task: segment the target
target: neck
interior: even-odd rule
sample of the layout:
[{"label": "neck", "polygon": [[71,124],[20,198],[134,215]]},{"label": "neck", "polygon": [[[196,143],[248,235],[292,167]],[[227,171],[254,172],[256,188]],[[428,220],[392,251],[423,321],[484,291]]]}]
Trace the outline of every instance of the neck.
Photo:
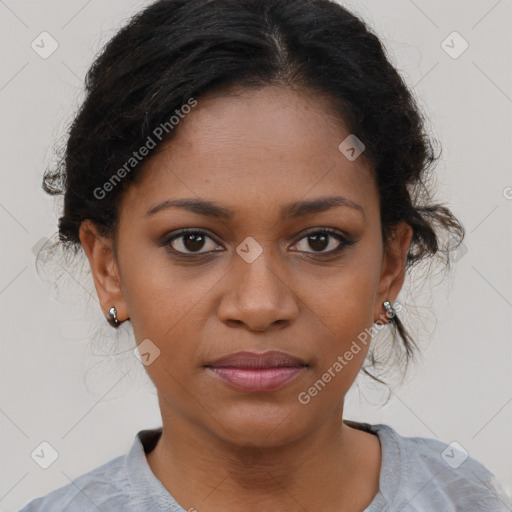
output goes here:
[{"label": "neck", "polygon": [[378,490],[380,466],[380,444],[376,436],[351,428],[342,422],[342,411],[337,410],[322,425],[300,438],[273,445],[242,443],[226,440],[173,414],[162,415],[163,421],[162,435],[153,451],[147,454],[148,463],[156,476],[185,510],[196,509],[201,512],[239,510],[242,504],[245,511],[251,512],[272,507],[275,511],[298,509],[332,511],[355,510],[370,503]]}]

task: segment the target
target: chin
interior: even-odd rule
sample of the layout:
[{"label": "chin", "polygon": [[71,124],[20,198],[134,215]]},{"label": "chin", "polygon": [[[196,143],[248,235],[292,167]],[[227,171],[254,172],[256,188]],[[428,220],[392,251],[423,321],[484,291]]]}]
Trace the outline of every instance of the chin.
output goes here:
[{"label": "chin", "polygon": [[[215,423],[214,426],[218,436],[228,442],[241,446],[254,446],[262,448],[278,447],[290,443],[306,434],[308,427],[302,423],[304,419],[304,412],[299,410],[294,413],[281,405],[272,407],[268,405],[260,406],[238,405],[229,410],[223,410],[217,408],[218,413],[215,419],[222,418],[219,422],[222,427]],[[297,421],[298,417],[302,421]]]}]

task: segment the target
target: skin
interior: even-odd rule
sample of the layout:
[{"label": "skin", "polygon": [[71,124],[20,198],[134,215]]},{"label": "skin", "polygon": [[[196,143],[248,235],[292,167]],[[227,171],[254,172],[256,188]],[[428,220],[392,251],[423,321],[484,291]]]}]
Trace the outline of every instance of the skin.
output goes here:
[{"label": "skin", "polygon": [[[368,348],[367,344],[306,406],[297,401],[299,393],[307,391],[366,328],[385,322],[382,302],[395,300],[403,284],[412,228],[403,222],[396,226],[395,235],[385,249],[381,236],[379,195],[369,162],[362,155],[351,162],[337,148],[350,133],[342,122],[336,119],[327,100],[308,92],[267,86],[256,91],[241,90],[201,96],[196,107],[180,123],[173,139],[147,162],[141,179],[127,189],[120,202],[117,259],[110,238],[102,238],[91,221],[83,221],[79,236],[90,263],[100,304],[106,317],[113,304],[121,321],[130,318],[137,343],[149,338],[160,350],[160,354],[146,369],[157,390],[162,417],[163,435],[147,459],[152,471],[186,511],[193,507],[199,512],[222,511],[300,510],[345,511],[363,510],[378,492],[382,450],[377,436],[350,427],[342,422],[344,397],[359,372]],[[310,365],[298,378],[277,391],[253,394],[235,390],[202,366],[215,359],[240,350],[264,351],[277,348],[302,358]],[[198,198],[213,201],[233,210],[232,220],[217,219],[178,208],[166,209],[146,218],[145,211],[169,198]],[[342,205],[286,221],[279,211],[287,203],[340,194],[359,204],[364,212]],[[356,241],[335,255],[331,253],[341,243],[329,236],[323,246],[310,243],[305,230],[330,227]],[[197,228],[208,232],[203,245],[182,236],[166,248],[161,242],[164,236],[184,228]],[[242,259],[235,249],[250,235],[264,250],[251,264]],[[171,255],[170,247],[185,254],[182,258]],[[193,251],[211,255],[192,259]]]}]

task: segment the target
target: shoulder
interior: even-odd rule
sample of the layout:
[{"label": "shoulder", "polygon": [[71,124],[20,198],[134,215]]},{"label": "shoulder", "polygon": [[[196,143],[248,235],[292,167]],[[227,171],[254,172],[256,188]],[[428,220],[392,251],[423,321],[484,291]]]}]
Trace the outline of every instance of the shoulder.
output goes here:
[{"label": "shoulder", "polygon": [[44,496],[34,499],[22,508],[19,512],[47,512],[61,510],[68,512],[83,512],[91,510],[105,512],[123,510],[129,511],[128,503],[129,491],[129,485],[124,466],[125,455],[115,458],[96,468],[81,475],[68,484],[52,491]]},{"label": "shoulder", "polygon": [[402,511],[442,510],[446,512],[467,510],[478,511],[508,512],[512,510],[512,503],[492,473],[480,462],[469,456],[468,452],[457,442],[446,443],[436,439],[421,437],[407,437],[401,435],[388,425],[379,424],[370,426],[378,434],[383,450],[383,466],[386,462],[386,471],[396,471],[396,492],[388,498],[393,505],[400,505]]}]

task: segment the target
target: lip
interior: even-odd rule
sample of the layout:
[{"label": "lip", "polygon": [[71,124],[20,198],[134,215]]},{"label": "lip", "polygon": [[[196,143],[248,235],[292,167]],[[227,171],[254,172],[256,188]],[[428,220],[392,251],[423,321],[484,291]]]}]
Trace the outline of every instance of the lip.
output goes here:
[{"label": "lip", "polygon": [[302,367],[307,365],[302,359],[282,351],[274,350],[261,353],[245,351],[233,353],[218,359],[206,365],[208,367],[230,367],[235,368],[258,369],[282,367]]},{"label": "lip", "polygon": [[278,390],[295,379],[309,366],[301,359],[284,352],[274,350],[262,353],[248,352],[237,352],[216,360],[205,367],[224,382],[237,389],[247,392],[266,392]]}]

